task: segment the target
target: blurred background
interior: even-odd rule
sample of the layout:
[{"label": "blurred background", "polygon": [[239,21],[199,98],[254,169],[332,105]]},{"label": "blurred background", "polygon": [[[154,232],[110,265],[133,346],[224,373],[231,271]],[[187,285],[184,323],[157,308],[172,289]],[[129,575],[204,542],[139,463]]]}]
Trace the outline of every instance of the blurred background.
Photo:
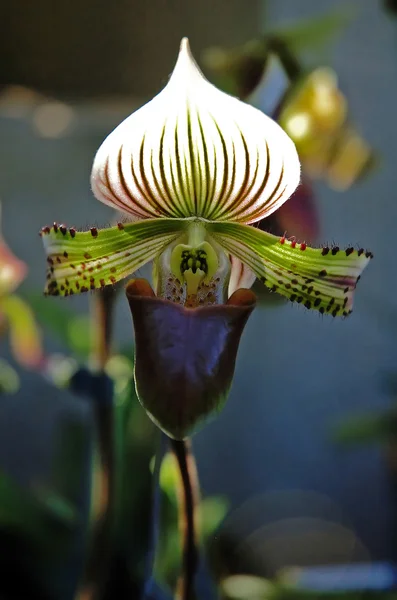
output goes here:
[{"label": "blurred background", "polygon": [[[193,439],[204,497],[217,499],[207,508],[210,553],[218,575],[246,573],[272,579],[290,567],[357,563],[391,565],[397,557],[397,371],[397,284],[394,253],[397,134],[395,111],[397,92],[397,18],[394,2],[329,0],[155,0],[79,1],[15,0],[3,5],[0,29],[0,187],[2,235],[14,254],[27,265],[27,274],[17,293],[34,313],[42,334],[45,357],[58,354],[57,369],[23,368],[13,354],[6,333],[0,343],[4,382],[0,399],[0,470],[5,476],[0,488],[0,598],[20,598],[23,591],[9,575],[14,566],[32,578],[29,590],[40,589],[35,598],[72,598],[80,575],[89,510],[86,486],[93,468],[94,412],[90,399],[59,382],[67,371],[85,363],[90,336],[87,316],[91,297],[41,299],[46,264],[38,231],[55,220],[80,227],[109,225],[115,215],[93,198],[89,184],[91,164],[98,145],[115,125],[163,88],[174,65],[181,36],[189,36],[194,55],[211,81],[244,97],[260,107],[270,99],[271,109],[287,127],[296,111],[295,83],[319,68],[331,68],[322,83],[331,87],[344,116],[362,142],[338,170],[329,156],[319,165],[303,144],[304,170],[309,191],[302,205],[296,204],[297,216],[289,215],[288,230],[293,234],[295,218],[308,240],[370,248],[375,256],[358,287],[353,315],[346,320],[325,318],[300,307],[264,297],[249,322],[242,341],[233,388],[222,415]],[[156,432],[135,400],[129,432],[132,458],[127,473],[135,514],[128,514],[132,562],[141,564],[147,535],[151,485],[150,460],[155,452]],[[132,320],[126,304],[120,296],[115,316],[114,350],[133,361]],[[278,63],[275,79],[263,85],[268,53],[281,38],[292,58]],[[66,487],[69,498],[79,515],[70,514],[71,506],[47,491]],[[48,510],[32,528],[29,515],[42,501]],[[378,582],[396,580],[393,569],[371,573]],[[64,535],[69,541],[56,555],[54,548]],[[71,479],[63,475],[63,468],[75,466]],[[359,151],[366,156],[357,166],[353,159]],[[29,566],[38,546],[44,551]],[[292,63],[292,71],[285,76],[286,64]],[[334,576],[344,581],[343,569]],[[24,495],[34,495],[33,505]],[[49,537],[37,542],[45,531]]]}]

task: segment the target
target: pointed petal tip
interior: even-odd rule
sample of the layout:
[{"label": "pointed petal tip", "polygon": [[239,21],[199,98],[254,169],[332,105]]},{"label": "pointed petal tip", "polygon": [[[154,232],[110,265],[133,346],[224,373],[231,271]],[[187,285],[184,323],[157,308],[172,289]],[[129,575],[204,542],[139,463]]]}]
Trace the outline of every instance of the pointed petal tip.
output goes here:
[{"label": "pointed petal tip", "polygon": [[190,47],[189,39],[185,36],[181,41],[178,55],[176,63],[170,78],[169,83],[173,83],[178,86],[179,90],[183,89],[189,82],[200,80],[207,81],[194,57]]},{"label": "pointed petal tip", "polygon": [[189,55],[193,54],[191,52],[189,40],[187,37],[183,37],[180,44],[180,52],[184,52],[189,54]]}]

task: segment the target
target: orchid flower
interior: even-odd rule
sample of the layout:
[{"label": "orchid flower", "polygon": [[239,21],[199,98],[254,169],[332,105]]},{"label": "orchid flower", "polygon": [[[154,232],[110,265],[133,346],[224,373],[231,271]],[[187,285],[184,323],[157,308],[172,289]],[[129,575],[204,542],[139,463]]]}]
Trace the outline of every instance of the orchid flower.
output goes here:
[{"label": "orchid flower", "polygon": [[[40,366],[42,359],[42,354],[40,334],[30,307],[17,295],[13,293],[26,276],[27,270],[25,263],[18,259],[9,248],[0,233],[0,332],[8,328],[11,347],[15,359],[22,365],[29,368],[34,368]],[[0,206],[0,224],[1,222],[1,204]]]},{"label": "orchid flower", "polygon": [[[167,319],[173,322],[176,310],[180,316],[190,310],[205,310],[232,301],[232,306],[254,306],[250,295],[232,295],[241,284],[231,268],[233,260],[246,266],[270,289],[303,306],[337,317],[350,315],[357,281],[373,254],[362,249],[332,247],[312,248],[295,240],[261,231],[255,224],[274,213],[294,192],[300,182],[300,163],[294,143],[277,123],[260,111],[220,91],[205,79],[191,54],[188,41],[183,39],[176,65],[167,85],[157,96],[121,123],[105,140],[95,156],[91,177],[92,189],[97,199],[123,213],[129,219],[116,226],[100,230],[94,227],[84,233],[58,224],[41,229],[48,265],[46,294],[64,296],[99,289],[122,280],[150,261],[154,260],[154,279],[158,297],[173,304]],[[151,299],[152,320],[159,325],[157,317],[153,317],[156,298],[139,280],[128,287],[127,293],[133,313],[137,338],[137,361],[139,361],[138,343],[140,336],[135,297],[140,294]],[[196,419],[175,429],[164,426],[165,415],[153,418],[171,435],[183,437]],[[182,334],[188,336],[195,326],[191,321]],[[156,345],[167,346],[159,333]],[[206,342],[211,349],[211,338]]]}]

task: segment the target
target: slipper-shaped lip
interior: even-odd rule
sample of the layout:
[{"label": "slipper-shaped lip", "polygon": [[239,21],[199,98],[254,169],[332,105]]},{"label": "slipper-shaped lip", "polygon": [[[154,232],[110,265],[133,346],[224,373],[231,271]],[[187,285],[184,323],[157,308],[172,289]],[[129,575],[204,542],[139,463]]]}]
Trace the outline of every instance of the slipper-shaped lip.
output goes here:
[{"label": "slipper-shaped lip", "polygon": [[189,436],[222,409],[231,386],[240,339],[246,323],[256,304],[256,296],[249,289],[240,289],[233,293],[226,304],[188,308],[157,297],[146,280],[136,279],[127,284],[126,293],[132,315],[135,332],[135,379],[138,398],[154,422],[173,439],[183,439]]}]

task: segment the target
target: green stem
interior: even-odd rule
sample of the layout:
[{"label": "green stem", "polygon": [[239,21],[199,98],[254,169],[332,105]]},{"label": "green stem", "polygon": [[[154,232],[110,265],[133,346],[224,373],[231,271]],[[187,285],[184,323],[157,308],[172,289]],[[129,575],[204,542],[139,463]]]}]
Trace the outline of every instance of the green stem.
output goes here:
[{"label": "green stem", "polygon": [[198,565],[198,545],[197,522],[197,509],[199,502],[199,484],[196,464],[189,441],[179,441],[170,439],[171,446],[177,461],[180,475],[180,487],[178,495],[179,499],[179,521],[181,534],[183,541],[183,550],[182,573],[177,588],[175,600],[195,600],[194,587],[194,581]]}]

